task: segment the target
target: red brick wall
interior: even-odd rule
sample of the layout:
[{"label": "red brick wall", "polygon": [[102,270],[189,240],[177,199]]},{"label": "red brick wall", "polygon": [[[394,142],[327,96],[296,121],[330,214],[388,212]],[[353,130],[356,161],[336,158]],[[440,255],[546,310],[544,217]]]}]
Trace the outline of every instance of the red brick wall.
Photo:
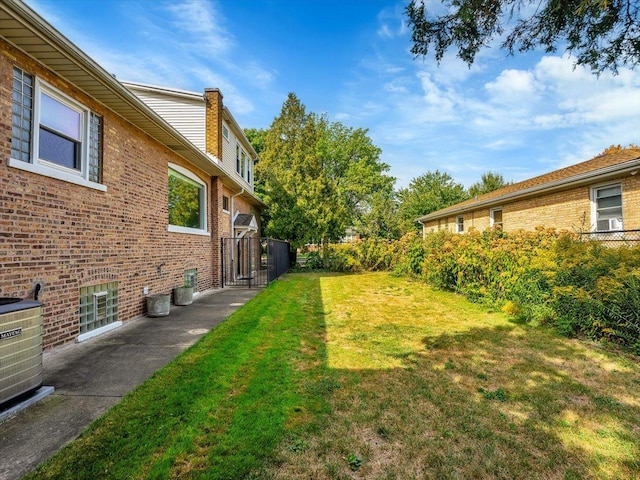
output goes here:
[{"label": "red brick wall", "polygon": [[[183,283],[184,269],[198,268],[198,288],[202,291],[219,285],[219,243],[215,237],[219,230],[217,207],[220,181],[209,177],[136,128],[3,42],[0,59],[0,296],[32,297],[33,281],[43,280],[45,285],[39,299],[44,303],[44,346],[48,348],[74,340],[78,333],[78,308],[80,287],[118,280],[119,320],[127,320],[144,313],[143,287],[149,287],[151,293],[168,292],[175,286]],[[12,71],[14,64],[31,74],[39,77],[103,116],[103,182],[108,191],[103,192],[9,167],[6,162],[10,156]],[[206,183],[210,202],[208,222],[215,238],[168,232],[167,171],[169,162],[188,168]]]}]

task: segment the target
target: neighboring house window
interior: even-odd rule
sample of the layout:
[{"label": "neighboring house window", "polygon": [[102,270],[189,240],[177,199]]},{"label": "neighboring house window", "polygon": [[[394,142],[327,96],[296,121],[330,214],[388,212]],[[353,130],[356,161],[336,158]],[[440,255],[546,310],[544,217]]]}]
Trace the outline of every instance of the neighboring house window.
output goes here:
[{"label": "neighboring house window", "polygon": [[496,209],[492,209],[490,213],[491,225],[494,228],[502,230],[503,228],[503,213],[502,208],[498,208]]},{"label": "neighboring house window", "polygon": [[192,233],[207,234],[206,215],[206,185],[195,175],[186,169],[175,165],[170,165],[168,172],[168,198],[169,220],[169,231],[185,233]]},{"label": "neighboring house window", "polygon": [[592,188],[592,195],[595,229],[597,231],[618,231],[623,229],[622,202],[622,188],[621,184],[616,184]]},{"label": "neighboring house window", "polygon": [[223,202],[222,207],[224,211],[229,212],[230,206],[230,198],[227,196],[223,196]]},{"label": "neighboring house window", "polygon": [[229,131],[227,127],[223,123],[222,128],[222,133],[223,137],[227,140],[229,140]]},{"label": "neighboring house window", "polygon": [[245,153],[243,150],[241,153],[241,160],[240,173],[243,178],[245,178],[246,166],[246,162],[247,158]]},{"label": "neighboring house window", "polygon": [[236,148],[236,169],[237,173],[239,173],[241,172],[240,159],[240,147],[237,143]]},{"label": "neighboring house window", "polygon": [[253,183],[253,169],[254,165],[253,160],[249,159],[248,158],[247,177],[247,181],[251,186]]},{"label": "neighboring house window", "polygon": [[81,104],[45,83],[14,66],[12,101],[12,137],[10,166],[101,190],[107,190],[101,183],[102,118]]},{"label": "neighboring house window", "polygon": [[118,315],[118,282],[111,282],[102,284],[80,288],[80,307],[79,311],[80,321],[80,334],[84,334],[117,321]]},{"label": "neighboring house window", "polygon": [[464,231],[464,217],[462,216],[458,216],[456,219],[456,232],[459,233],[463,233]]}]

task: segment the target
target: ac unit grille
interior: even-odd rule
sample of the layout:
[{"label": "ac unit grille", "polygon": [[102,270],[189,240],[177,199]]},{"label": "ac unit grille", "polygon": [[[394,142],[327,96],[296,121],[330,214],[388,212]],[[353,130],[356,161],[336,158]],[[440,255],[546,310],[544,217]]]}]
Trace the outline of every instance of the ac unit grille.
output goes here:
[{"label": "ac unit grille", "polygon": [[37,388],[42,385],[42,307],[24,309],[8,313],[0,314],[0,405],[18,396]]}]

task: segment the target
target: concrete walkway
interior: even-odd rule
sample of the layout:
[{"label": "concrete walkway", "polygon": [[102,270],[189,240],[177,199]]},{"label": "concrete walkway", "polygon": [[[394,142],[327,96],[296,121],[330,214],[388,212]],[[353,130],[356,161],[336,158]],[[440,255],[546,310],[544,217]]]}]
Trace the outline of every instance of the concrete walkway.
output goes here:
[{"label": "concrete walkway", "polygon": [[126,322],[122,327],[80,344],[74,344],[45,352],[43,362],[45,386],[54,386],[55,392],[41,401],[0,422],[0,480],[17,480],[78,436],[91,422],[100,416],[158,369],[166,364],[258,293],[261,289],[246,289],[229,288],[201,294],[192,305],[183,307],[172,306],[170,315],[162,318],[141,318]]}]

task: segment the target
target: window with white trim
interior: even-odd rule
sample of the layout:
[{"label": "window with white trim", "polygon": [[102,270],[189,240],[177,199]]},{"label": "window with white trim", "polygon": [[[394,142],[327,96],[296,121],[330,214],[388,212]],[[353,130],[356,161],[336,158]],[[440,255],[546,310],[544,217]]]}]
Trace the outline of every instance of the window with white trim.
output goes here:
[{"label": "window with white trim", "polygon": [[225,195],[223,195],[222,209],[226,212],[229,213],[230,207],[230,197]]},{"label": "window with white trim", "polygon": [[502,208],[495,208],[490,211],[490,226],[496,229],[502,230],[503,228],[503,212]]},{"label": "window with white trim", "polygon": [[107,283],[80,288],[79,325],[79,333],[83,334],[118,321],[118,282]]},{"label": "window with white trim", "polygon": [[592,209],[593,223],[595,227],[594,231],[618,231],[623,230],[622,197],[622,185],[620,183],[601,186],[592,188]]},{"label": "window with white trim", "polygon": [[240,173],[241,171],[240,156],[240,148],[239,144],[236,144],[236,169],[237,173]]},{"label": "window with white trim", "polygon": [[101,183],[102,118],[80,103],[39,79],[14,66],[13,77],[12,106],[12,133],[10,166],[101,190],[107,190]]},{"label": "window with white trim", "polygon": [[223,137],[227,140],[229,140],[229,131],[226,125],[223,124],[222,127],[222,133]]},{"label": "window with white trim", "polygon": [[206,184],[190,171],[177,165],[170,164],[168,171],[168,199],[169,221],[169,231],[188,233],[208,234],[206,219]]},{"label": "window with white trim", "polygon": [[458,216],[456,219],[456,233],[463,233],[464,231],[464,217],[462,216]]}]

